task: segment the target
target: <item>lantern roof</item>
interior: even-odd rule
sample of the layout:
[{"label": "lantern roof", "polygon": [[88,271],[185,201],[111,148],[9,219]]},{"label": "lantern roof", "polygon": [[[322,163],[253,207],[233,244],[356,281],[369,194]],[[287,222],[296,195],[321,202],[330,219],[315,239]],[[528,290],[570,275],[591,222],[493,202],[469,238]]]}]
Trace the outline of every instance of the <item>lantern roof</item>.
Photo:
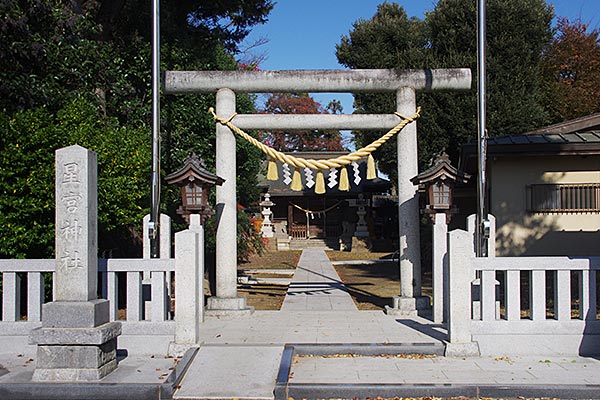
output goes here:
[{"label": "lantern roof", "polygon": [[189,182],[193,182],[198,181],[198,183],[205,183],[215,185],[222,185],[224,179],[208,171],[205,167],[203,160],[194,153],[190,153],[187,157],[182,168],[166,176],[165,179],[168,184],[181,183],[187,184]]},{"label": "lantern roof", "polygon": [[470,179],[471,175],[459,170],[451,165],[449,157],[446,153],[442,151],[443,152],[439,154],[432,160],[429,168],[412,178],[411,177],[411,182],[416,185],[424,186],[439,181],[445,181],[455,183],[465,183]]}]

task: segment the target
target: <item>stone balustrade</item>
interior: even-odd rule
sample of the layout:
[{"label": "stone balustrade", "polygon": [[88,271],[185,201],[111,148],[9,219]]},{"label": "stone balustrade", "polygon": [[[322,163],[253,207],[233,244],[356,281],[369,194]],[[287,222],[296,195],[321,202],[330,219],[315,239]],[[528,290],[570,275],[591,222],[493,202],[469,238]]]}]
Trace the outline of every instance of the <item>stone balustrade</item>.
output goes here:
[{"label": "stone balustrade", "polygon": [[[166,321],[172,319],[167,311],[170,310],[170,300],[166,294],[169,283],[166,279],[167,273],[175,271],[175,259],[98,259],[99,285],[99,290],[103,298],[110,300],[110,321],[118,321],[118,273],[126,273],[126,321],[144,321],[144,306],[142,298],[142,276],[146,273],[151,274],[151,310],[151,321]],[[0,273],[2,277],[2,314],[0,320],[0,324],[7,322],[41,322],[41,308],[46,295],[43,274],[53,274],[55,270],[55,261],[51,259],[2,259],[0,263]],[[26,302],[21,301],[26,298]],[[22,293],[23,288],[26,292]]]},{"label": "stone balustrade", "polygon": [[448,354],[460,356],[479,352],[483,355],[500,354],[572,354],[591,355],[600,353],[600,322],[597,316],[597,272],[600,268],[600,257],[475,257],[473,246],[473,231],[454,230],[450,233],[448,242],[449,278],[449,316],[448,327],[449,339]]}]

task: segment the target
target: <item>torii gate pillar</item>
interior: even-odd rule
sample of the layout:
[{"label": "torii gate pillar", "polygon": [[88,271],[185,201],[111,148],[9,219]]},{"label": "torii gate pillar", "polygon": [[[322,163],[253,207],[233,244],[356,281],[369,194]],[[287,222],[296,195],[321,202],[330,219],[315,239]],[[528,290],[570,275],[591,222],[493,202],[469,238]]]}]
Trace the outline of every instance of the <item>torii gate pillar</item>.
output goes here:
[{"label": "torii gate pillar", "polygon": [[[418,188],[409,180],[418,174],[417,125],[417,121],[404,127],[403,131],[397,136],[398,200],[399,238],[399,254],[401,294],[393,298],[393,307],[386,307],[386,313],[392,315],[407,316],[416,315],[419,309],[429,308],[429,299],[421,296],[421,274]],[[412,115],[416,110],[416,96],[415,89],[410,87],[403,87],[396,91],[396,103],[397,111],[402,115]]]},{"label": "torii gate pillar", "polygon": [[[325,92],[378,92],[395,91],[397,95],[397,110],[401,115],[411,116],[416,110],[415,90],[465,90],[471,88],[471,73],[470,69],[382,70],[312,70],[284,71],[166,71],[165,76],[165,92],[170,94],[199,92],[216,93],[216,115],[227,119],[235,113],[235,93],[304,92],[310,93]],[[234,134],[227,127],[217,124],[216,154],[216,174],[225,179],[224,185],[217,187],[217,225],[216,296],[209,298],[207,314],[237,315],[251,312],[244,298],[237,295],[236,169]],[[410,179],[418,174],[416,124],[412,123],[406,126],[397,138],[398,152],[398,182],[401,292],[394,300],[393,306],[386,309],[389,314],[404,316],[414,315],[421,306],[429,306],[428,299],[421,297],[421,276],[419,232],[419,214],[417,190]],[[400,122],[396,115],[284,115],[254,114],[235,116],[232,122],[241,129],[337,129],[391,129]]]},{"label": "torii gate pillar", "polygon": [[[216,124],[216,174],[224,179],[224,183],[216,188],[216,214],[218,228],[216,232],[216,294],[207,300],[207,314],[226,316],[252,313],[253,309],[246,306],[246,297],[237,297],[237,207],[236,184],[237,171],[236,158],[236,139],[233,132],[227,126]],[[231,89],[222,88],[217,91],[216,98],[216,115],[233,115],[236,111],[236,101],[235,94]]]}]

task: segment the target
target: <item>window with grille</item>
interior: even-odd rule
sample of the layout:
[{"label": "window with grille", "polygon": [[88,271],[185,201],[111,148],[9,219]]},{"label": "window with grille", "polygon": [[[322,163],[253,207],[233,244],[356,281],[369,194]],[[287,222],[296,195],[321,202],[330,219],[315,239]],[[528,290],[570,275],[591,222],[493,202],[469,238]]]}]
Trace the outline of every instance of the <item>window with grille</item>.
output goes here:
[{"label": "window with grille", "polygon": [[185,188],[186,201],[187,206],[202,206],[202,187],[192,183],[189,183]]},{"label": "window with grille", "polygon": [[434,208],[449,208],[450,206],[451,195],[449,186],[443,182],[436,182],[432,188],[432,196],[433,194],[432,204]]},{"label": "window with grille", "polygon": [[527,210],[530,212],[552,213],[579,212],[583,213],[596,212],[600,212],[600,184],[594,183],[584,183],[580,184],[533,184],[527,186]]}]

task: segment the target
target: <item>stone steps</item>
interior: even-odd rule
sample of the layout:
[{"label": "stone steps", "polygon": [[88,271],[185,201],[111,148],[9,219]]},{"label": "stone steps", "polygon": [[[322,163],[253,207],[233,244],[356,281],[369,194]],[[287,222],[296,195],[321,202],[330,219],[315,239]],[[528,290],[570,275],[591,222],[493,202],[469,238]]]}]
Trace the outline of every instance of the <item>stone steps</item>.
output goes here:
[{"label": "stone steps", "polygon": [[290,241],[290,250],[301,250],[307,248],[321,248],[327,250],[339,250],[339,244],[337,238],[333,238],[329,239],[315,239],[293,240]]}]

